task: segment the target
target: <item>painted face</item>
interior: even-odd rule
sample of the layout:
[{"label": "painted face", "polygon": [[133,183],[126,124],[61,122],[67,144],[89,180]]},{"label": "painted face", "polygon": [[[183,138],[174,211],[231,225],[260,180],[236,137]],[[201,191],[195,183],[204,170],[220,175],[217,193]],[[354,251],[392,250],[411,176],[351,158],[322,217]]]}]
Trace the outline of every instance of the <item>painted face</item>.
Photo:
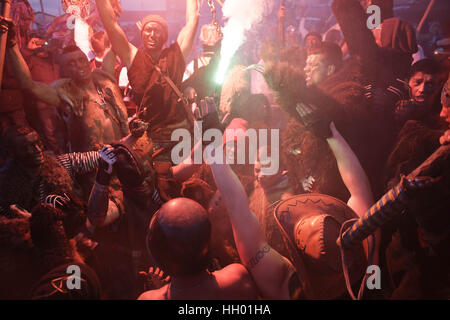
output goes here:
[{"label": "painted face", "polygon": [[38,136],[36,132],[32,132],[24,136],[23,135],[15,137],[14,149],[12,150],[13,156],[18,162],[22,164],[28,168],[39,168],[42,164],[44,160],[42,143]]},{"label": "painted face", "polygon": [[317,84],[321,82],[325,79],[331,74],[329,66],[326,62],[325,56],[322,54],[312,54],[308,56],[304,70],[306,78],[306,83],[308,86],[313,84]]},{"label": "painted face", "polygon": [[161,50],[164,44],[163,41],[164,32],[163,27],[159,24],[155,22],[150,22],[145,25],[145,26],[142,32],[142,40],[144,45],[146,49],[153,51],[156,51]]},{"label": "painted face", "polygon": [[64,54],[62,60],[63,66],[67,72],[69,77],[75,81],[84,81],[88,80],[91,76],[91,71],[88,59],[84,53],[80,51],[77,51]]},{"label": "painted face", "polygon": [[435,75],[425,74],[421,72],[418,72],[412,76],[409,81],[410,92],[410,96],[416,103],[423,104],[427,104],[430,97],[436,87],[437,79]]}]

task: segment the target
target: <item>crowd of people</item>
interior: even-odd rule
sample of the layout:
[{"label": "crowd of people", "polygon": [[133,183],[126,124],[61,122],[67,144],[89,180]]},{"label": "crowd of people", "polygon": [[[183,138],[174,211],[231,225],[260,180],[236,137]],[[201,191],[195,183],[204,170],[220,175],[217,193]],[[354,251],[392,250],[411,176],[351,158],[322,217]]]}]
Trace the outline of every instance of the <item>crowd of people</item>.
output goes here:
[{"label": "crowd of people", "polygon": [[[120,1],[96,0],[97,23],[103,27],[88,38],[89,55],[75,38],[64,45],[59,39],[17,26],[17,20],[0,16],[0,34],[7,35],[5,65],[0,96],[0,299],[135,299],[152,300],[353,299],[450,299],[450,91],[449,28],[441,30],[440,38],[433,39],[443,49],[437,54],[428,47],[420,52],[415,27],[394,15],[393,0],[333,0],[330,7],[338,24],[324,34],[313,30],[302,37],[286,23],[286,8],[282,5],[278,12],[278,34],[272,39],[261,39],[257,59],[236,55],[222,85],[212,81],[220,59],[222,32],[215,23],[199,27],[199,0],[186,0],[186,22],[174,42],[168,44],[169,24],[159,15],[148,15],[137,23],[142,45],[130,40],[118,20],[121,10]],[[370,210],[389,215],[369,235],[349,249],[342,246],[342,233]],[[223,133],[222,141],[191,140],[192,149],[180,163],[173,160],[173,133],[182,131],[194,136],[200,122],[206,137],[208,129]],[[382,11],[381,27],[371,30],[366,27],[368,5],[378,4]],[[279,140],[257,138],[257,147],[249,145],[253,132],[279,131]],[[401,201],[377,201],[392,190],[402,190]],[[221,158],[236,160],[241,145],[245,145],[246,162],[214,161]],[[202,52],[187,63],[199,32]],[[367,266],[378,266],[375,283],[370,286]],[[78,289],[71,286],[73,266],[79,268]],[[279,159],[276,174],[266,174],[274,159]],[[201,164],[193,160],[199,152],[206,156]]]}]

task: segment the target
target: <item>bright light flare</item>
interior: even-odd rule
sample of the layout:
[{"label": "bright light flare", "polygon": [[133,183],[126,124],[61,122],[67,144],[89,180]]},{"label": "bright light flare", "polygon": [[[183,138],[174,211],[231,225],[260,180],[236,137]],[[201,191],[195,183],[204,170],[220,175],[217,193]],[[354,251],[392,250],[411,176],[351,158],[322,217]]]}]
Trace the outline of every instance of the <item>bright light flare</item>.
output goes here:
[{"label": "bright light flare", "polygon": [[274,4],[274,0],[228,0],[224,3],[223,10],[223,17],[228,20],[222,31],[224,35],[221,46],[221,58],[217,72],[214,80],[219,84],[223,83],[231,61],[235,53],[243,43],[245,40],[245,32],[249,30],[257,23],[261,21],[263,17],[272,11]]}]

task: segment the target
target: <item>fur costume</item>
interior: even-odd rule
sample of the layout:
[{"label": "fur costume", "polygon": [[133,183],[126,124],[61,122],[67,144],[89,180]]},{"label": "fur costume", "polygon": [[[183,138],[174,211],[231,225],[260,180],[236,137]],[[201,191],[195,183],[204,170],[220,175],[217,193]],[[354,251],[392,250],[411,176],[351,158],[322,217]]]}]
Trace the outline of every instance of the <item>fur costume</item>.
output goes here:
[{"label": "fur costume", "polygon": [[[450,190],[447,173],[441,173],[441,181],[433,188],[419,197],[414,198],[406,212],[392,221],[387,228],[383,228],[384,234],[384,241],[382,242],[382,252],[385,252],[385,259],[393,287],[391,299],[450,299],[450,255],[448,250],[450,243],[450,217],[447,212],[450,205]],[[388,160],[388,174],[389,180],[388,187],[398,182],[400,174],[407,174],[416,168],[434,152],[439,146],[439,138],[445,129],[432,129],[420,121],[409,120],[403,127],[399,134],[394,148]]]},{"label": "fur costume", "polygon": [[[275,91],[278,104],[295,119],[299,119],[295,107],[297,103],[313,104],[332,119],[339,130],[357,156],[368,177],[375,195],[381,195],[383,190],[381,172],[391,146],[394,129],[393,115],[395,100],[389,101],[373,98],[375,87],[387,87],[393,76],[389,74],[380,74],[380,69],[393,69],[389,67],[380,68],[379,61],[388,61],[394,63],[399,58],[407,60],[405,52],[378,48],[372,34],[365,26],[365,14],[357,2],[342,0],[335,0],[332,7],[347,41],[352,57],[346,61],[341,68],[318,85],[306,87],[303,70],[286,62],[268,64],[265,70],[265,77],[271,89]],[[325,142],[308,133],[302,124],[291,121],[282,137],[282,158],[286,161],[295,192],[303,192],[299,187],[302,180],[307,179],[310,174],[316,181],[314,189],[319,192],[329,194],[346,201],[342,187],[333,155]],[[364,27],[359,28],[361,23]]]},{"label": "fur costume", "polygon": [[287,166],[294,193],[303,193],[302,181],[310,176],[316,180],[313,189],[318,192],[331,195],[345,201],[348,194],[339,175],[334,157],[326,142],[310,132],[298,121],[299,117],[295,109],[295,104],[301,102],[314,105],[325,111],[333,120],[339,130],[357,155],[364,167],[366,167],[365,158],[370,161],[370,155],[364,155],[369,152],[363,148],[367,145],[367,134],[371,110],[367,100],[364,95],[363,77],[359,71],[360,65],[355,58],[345,64],[339,71],[325,80],[318,86],[306,87],[303,71],[287,63],[269,64],[264,72],[269,85],[276,93],[277,103],[292,117],[281,137],[281,157]]},{"label": "fur costume", "polygon": [[0,206],[3,208],[9,208],[10,205],[17,204],[29,211],[38,203],[42,201],[49,194],[60,194],[73,192],[73,186],[72,181],[67,170],[60,165],[55,157],[44,152],[44,161],[41,167],[39,175],[34,177],[29,176],[18,164],[9,161],[6,166],[0,171],[0,189],[3,191],[0,199]]}]

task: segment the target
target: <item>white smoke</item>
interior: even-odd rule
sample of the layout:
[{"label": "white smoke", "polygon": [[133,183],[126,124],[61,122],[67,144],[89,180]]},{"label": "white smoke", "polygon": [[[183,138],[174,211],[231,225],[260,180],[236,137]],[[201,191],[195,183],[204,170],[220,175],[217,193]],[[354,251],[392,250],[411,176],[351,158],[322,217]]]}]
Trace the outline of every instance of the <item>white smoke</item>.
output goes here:
[{"label": "white smoke", "polygon": [[245,41],[245,32],[249,30],[255,25],[259,23],[266,16],[272,12],[275,0],[226,0],[222,9],[224,19],[228,19],[222,31],[224,36],[221,46],[221,59],[215,79],[217,83],[222,83],[233,55]]}]

